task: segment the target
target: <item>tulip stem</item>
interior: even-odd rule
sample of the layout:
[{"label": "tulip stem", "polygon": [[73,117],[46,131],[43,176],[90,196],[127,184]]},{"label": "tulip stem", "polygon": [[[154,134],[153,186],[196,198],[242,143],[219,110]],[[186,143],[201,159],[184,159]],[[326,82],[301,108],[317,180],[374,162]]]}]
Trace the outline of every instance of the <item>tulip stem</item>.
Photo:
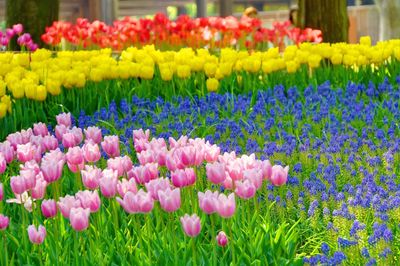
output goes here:
[{"label": "tulip stem", "polygon": [[3,240],[4,256],[5,261],[4,265],[8,266],[8,252],[6,244],[6,234],[4,229],[2,233],[3,235]]},{"label": "tulip stem", "polygon": [[230,246],[231,250],[232,258],[233,265],[236,265],[235,261],[234,250],[234,241],[232,229],[233,223],[233,219],[231,219],[231,221],[229,225],[230,235],[231,244]]},{"label": "tulip stem", "polygon": [[193,264],[196,266],[197,264],[196,252],[195,241],[195,237],[193,237],[192,240],[193,258]]},{"label": "tulip stem", "polygon": [[[212,236],[211,243],[216,240],[215,232],[215,228],[213,214],[210,214],[211,226],[211,231],[212,229],[211,236]],[[212,257],[213,265],[217,265],[216,258],[216,252],[217,254],[216,248],[216,244],[214,244],[216,243],[212,244],[213,248],[213,253]]]},{"label": "tulip stem", "polygon": [[146,230],[147,228],[148,240],[148,261],[149,259],[148,264],[150,265],[152,264],[151,259],[151,249],[150,245],[152,240],[152,221],[150,217],[150,214],[144,214],[146,215],[147,225]]},{"label": "tulip stem", "polygon": [[75,266],[78,266],[79,265],[78,258],[79,258],[78,251],[78,241],[79,235],[77,234],[79,234],[76,230],[74,240],[74,252],[75,262]]},{"label": "tulip stem", "polygon": [[173,240],[172,239],[173,244],[174,262],[173,264],[176,265],[178,265],[178,260],[177,253],[178,251],[176,247],[176,233],[174,229],[174,218],[173,213],[170,213],[169,216],[170,231],[172,234],[172,236]]}]

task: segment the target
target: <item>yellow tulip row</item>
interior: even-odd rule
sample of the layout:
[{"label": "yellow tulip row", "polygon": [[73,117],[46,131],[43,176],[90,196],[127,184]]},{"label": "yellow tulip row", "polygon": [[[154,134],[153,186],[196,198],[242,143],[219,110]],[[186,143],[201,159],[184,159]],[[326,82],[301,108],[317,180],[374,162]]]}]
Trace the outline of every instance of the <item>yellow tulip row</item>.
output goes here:
[{"label": "yellow tulip row", "polygon": [[128,48],[118,56],[113,55],[110,49],[86,51],[60,51],[55,54],[48,50],[40,49],[31,54],[6,52],[0,54],[0,118],[5,115],[5,110],[11,111],[9,93],[15,100],[25,97],[33,100],[44,101],[48,94],[59,95],[62,87],[67,89],[74,88],[84,88],[87,81],[99,82],[103,80],[136,78],[147,79],[153,79],[158,68],[161,80],[168,81],[175,76],[182,79],[188,78],[194,73],[204,73],[208,90],[213,92],[219,88],[219,80],[230,75],[234,72],[263,73],[267,74],[284,69],[289,73],[295,73],[303,63],[312,69],[320,66],[322,60],[329,61],[334,65],[342,64],[351,67],[370,65],[378,66],[394,57],[400,61],[400,40],[392,40],[381,42],[372,47],[370,37],[362,37],[359,44],[351,44],[341,43],[331,44],[325,43],[317,44],[303,43],[298,46],[288,46],[282,54],[277,48],[272,48],[266,51],[239,51],[228,48],[222,49],[219,55],[212,54],[206,49],[194,50],[190,48],[185,48],[178,51],[160,51],[151,46],[140,48]]}]

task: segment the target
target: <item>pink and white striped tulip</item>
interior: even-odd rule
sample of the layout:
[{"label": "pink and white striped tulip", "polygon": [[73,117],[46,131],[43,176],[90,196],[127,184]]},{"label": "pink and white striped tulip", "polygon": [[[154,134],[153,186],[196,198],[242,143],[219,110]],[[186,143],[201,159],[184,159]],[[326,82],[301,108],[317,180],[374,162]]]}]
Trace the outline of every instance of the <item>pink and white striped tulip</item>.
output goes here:
[{"label": "pink and white striped tulip", "polygon": [[187,235],[191,237],[195,237],[199,234],[201,230],[201,226],[200,219],[196,214],[191,215],[185,214],[184,216],[180,218],[180,219],[184,233]]},{"label": "pink and white striped tulip", "polygon": [[44,227],[45,226],[39,225],[38,229],[33,225],[29,225],[27,230],[29,238],[30,241],[34,244],[42,244],[46,236],[46,228]]}]

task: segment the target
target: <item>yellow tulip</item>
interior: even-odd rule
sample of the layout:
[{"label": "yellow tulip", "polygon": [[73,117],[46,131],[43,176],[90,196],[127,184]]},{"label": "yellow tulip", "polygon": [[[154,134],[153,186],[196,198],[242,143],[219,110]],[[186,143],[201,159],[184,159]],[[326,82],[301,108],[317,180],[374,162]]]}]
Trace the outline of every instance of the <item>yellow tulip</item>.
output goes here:
[{"label": "yellow tulip", "polygon": [[7,110],[10,114],[12,112],[11,105],[11,100],[10,96],[6,95],[5,95],[1,98],[0,102],[5,104],[7,106]]},{"label": "yellow tulip", "polygon": [[287,61],[286,64],[286,69],[288,73],[295,73],[297,71],[298,67],[299,67],[297,62],[293,60],[291,61]]},{"label": "yellow tulip", "polygon": [[0,80],[0,97],[4,96],[6,92],[6,83],[2,80]]},{"label": "yellow tulip", "polygon": [[214,77],[217,70],[217,65],[213,63],[206,63],[204,66],[204,70],[207,77]]},{"label": "yellow tulip", "polygon": [[152,79],[154,74],[154,68],[146,65],[142,65],[140,69],[140,73],[139,74],[140,78],[147,79]]},{"label": "yellow tulip", "polygon": [[208,78],[206,81],[206,86],[208,91],[210,92],[214,92],[218,90],[219,85],[219,81],[215,78]]},{"label": "yellow tulip", "polygon": [[167,66],[160,68],[160,73],[162,80],[167,81],[173,80],[172,79],[173,75],[173,71]]},{"label": "yellow tulip", "polygon": [[186,65],[178,65],[177,70],[177,76],[180,78],[184,79],[189,77],[191,73],[191,69],[190,66]]},{"label": "yellow tulip", "polygon": [[61,85],[60,81],[57,80],[47,79],[46,84],[46,88],[49,93],[54,96],[56,96],[60,94],[61,92]]},{"label": "yellow tulip", "polygon": [[7,110],[7,105],[3,103],[0,103],[0,119],[5,117]]},{"label": "yellow tulip", "polygon": [[360,44],[363,45],[367,46],[371,46],[371,37],[369,36],[361,36],[360,39]]},{"label": "yellow tulip", "polygon": [[337,53],[336,53],[332,55],[331,60],[332,64],[337,65],[342,63],[343,56],[341,55],[343,54]]},{"label": "yellow tulip", "polygon": [[47,95],[47,91],[45,86],[41,85],[39,85],[38,87],[37,85],[36,92],[36,100],[39,101],[44,101],[46,99]]},{"label": "yellow tulip", "polygon": [[308,57],[308,63],[309,67],[314,68],[315,68],[319,67],[321,59],[321,56],[319,55],[314,54]]},{"label": "yellow tulip", "polygon": [[202,71],[204,67],[205,61],[203,58],[198,57],[194,57],[191,61],[190,63],[191,67],[192,70],[195,71]]},{"label": "yellow tulip", "polygon": [[18,99],[23,98],[25,93],[24,89],[19,83],[17,84],[13,87],[12,92],[13,98]]},{"label": "yellow tulip", "polygon": [[268,74],[273,72],[274,70],[274,64],[275,60],[273,58],[272,60],[264,61],[262,64],[262,69],[265,74]]}]

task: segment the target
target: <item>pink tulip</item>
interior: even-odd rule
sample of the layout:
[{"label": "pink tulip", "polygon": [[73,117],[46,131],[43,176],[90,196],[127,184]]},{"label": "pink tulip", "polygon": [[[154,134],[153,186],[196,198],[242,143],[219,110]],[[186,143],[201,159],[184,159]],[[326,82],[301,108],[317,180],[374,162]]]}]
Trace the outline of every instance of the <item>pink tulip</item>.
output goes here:
[{"label": "pink tulip", "polygon": [[83,136],[82,129],[75,127],[73,127],[70,131],[74,136],[75,142],[76,144],[74,145],[77,145],[81,143],[83,139]]},{"label": "pink tulip", "polygon": [[128,180],[124,178],[123,180],[118,181],[117,188],[118,194],[123,198],[128,191],[130,191],[134,193],[137,193],[137,188],[136,183],[134,179],[130,179]]},{"label": "pink tulip", "polygon": [[85,170],[81,170],[82,181],[84,186],[89,189],[93,190],[99,187],[99,184],[102,173],[100,169],[94,166],[87,166],[89,165],[85,166]]},{"label": "pink tulip", "polygon": [[0,183],[0,202],[3,201],[4,197],[4,187],[2,183]]},{"label": "pink tulip", "polygon": [[131,158],[128,156],[126,155],[122,157],[122,163],[125,174],[126,173],[130,171],[132,169],[133,165]]},{"label": "pink tulip", "polygon": [[24,170],[20,170],[20,175],[24,180],[25,186],[25,190],[29,190],[35,187],[36,183],[36,174],[34,170],[32,169],[22,169]]},{"label": "pink tulip", "polygon": [[117,188],[118,176],[117,171],[113,170],[105,169],[107,170],[103,170],[102,176],[100,180],[100,189],[102,194],[107,198],[111,198],[115,196],[117,192]]},{"label": "pink tulip", "polygon": [[118,175],[118,176],[122,176],[124,174],[124,170],[122,157],[114,157],[116,158],[111,158],[107,160],[107,168],[110,169],[117,171]]},{"label": "pink tulip", "polygon": [[165,163],[168,169],[168,170],[173,171],[177,170],[182,168],[182,166],[175,154],[170,152],[166,155],[166,159]]},{"label": "pink tulip", "polygon": [[233,161],[229,161],[227,165],[226,164],[226,169],[231,179],[236,181],[239,180],[243,179],[243,169],[241,165],[239,160],[235,160]]},{"label": "pink tulip", "polygon": [[139,153],[146,150],[147,149],[147,145],[149,145],[149,144],[148,140],[142,139],[134,139],[134,145],[135,151]]},{"label": "pink tulip", "polygon": [[217,236],[216,239],[219,246],[224,247],[227,245],[228,241],[228,239],[224,231],[220,231]]},{"label": "pink tulip", "polygon": [[44,226],[40,225],[39,224],[38,231],[34,225],[29,225],[27,230],[28,232],[29,240],[34,244],[42,244],[46,235],[46,229]]},{"label": "pink tulip", "polygon": [[172,190],[169,188],[165,189],[167,190],[159,190],[158,193],[159,200],[161,207],[162,208],[167,212],[173,212],[180,208],[181,202],[180,189],[176,188]]},{"label": "pink tulip", "polygon": [[192,146],[185,146],[187,147],[183,147],[177,150],[178,156],[178,157],[184,166],[190,166],[195,164],[196,154],[196,149]]},{"label": "pink tulip", "polygon": [[34,124],[33,129],[34,135],[39,136],[45,137],[49,133],[47,128],[46,124],[39,122],[41,123],[38,123]]},{"label": "pink tulip", "polygon": [[138,160],[141,165],[144,165],[148,163],[152,163],[157,162],[156,155],[154,151],[150,150],[144,150],[139,153],[137,153],[137,156]]},{"label": "pink tulip", "polygon": [[102,133],[100,128],[93,126],[92,127],[88,127],[88,128],[84,130],[85,135],[86,139],[86,140],[90,140],[97,144],[100,144],[102,140]]},{"label": "pink tulip", "polygon": [[69,217],[72,228],[77,231],[81,231],[85,230],[89,227],[89,223],[90,209],[88,208],[84,208],[78,207],[76,208],[71,208],[70,215]]},{"label": "pink tulip", "polygon": [[57,212],[57,205],[55,200],[51,199],[47,200],[43,200],[41,205],[41,209],[43,214],[46,218],[51,218],[56,216]]},{"label": "pink tulip", "polygon": [[35,150],[38,148],[30,143],[26,143],[28,144],[21,144],[17,145],[17,157],[19,161],[24,163],[28,161],[33,160],[35,157]]},{"label": "pink tulip", "polygon": [[59,144],[58,143],[58,139],[53,136],[48,135],[43,138],[43,144],[46,150],[50,151],[53,150],[57,149]]},{"label": "pink tulip", "polygon": [[140,129],[138,130],[133,130],[133,140],[135,141],[136,139],[140,139],[149,140],[150,135],[150,131],[148,129],[145,131],[142,130],[144,129]]},{"label": "pink tulip", "polygon": [[228,174],[227,176],[223,183],[222,182],[222,186],[226,189],[224,190],[232,190],[233,188],[233,181]]},{"label": "pink tulip", "polygon": [[169,143],[171,148],[175,148],[182,147],[187,145],[188,137],[186,136],[182,136],[177,140],[173,139],[175,138],[170,137],[169,139]]},{"label": "pink tulip", "polygon": [[144,192],[141,188],[135,195],[133,192],[129,191],[125,194],[124,198],[122,199],[118,197],[116,199],[119,203],[124,209],[127,212],[131,214],[136,213],[146,213],[150,212],[153,208],[154,206],[154,202],[152,198],[149,193]]},{"label": "pink tulip", "polygon": [[271,179],[270,177],[271,183],[275,186],[280,186],[286,183],[288,175],[289,167],[290,166],[286,166],[284,169],[282,166],[278,165],[274,165],[272,168]]},{"label": "pink tulip", "polygon": [[262,171],[259,169],[256,168],[252,169],[248,169],[243,171],[243,178],[248,180],[251,181],[257,190],[261,188],[262,186],[263,178]]},{"label": "pink tulip", "polygon": [[190,216],[187,214],[184,215],[184,216],[180,218],[183,230],[184,230],[185,234],[191,237],[195,237],[199,234],[201,230],[201,226],[200,219],[197,215],[198,214],[194,214]]},{"label": "pink tulip", "polygon": [[225,152],[224,154],[218,156],[218,160],[219,162],[227,164],[232,161],[236,160],[236,153],[233,151],[230,153]]},{"label": "pink tulip", "polygon": [[206,168],[206,173],[208,178],[211,182],[215,184],[219,184],[223,182],[224,181],[226,177],[225,170],[225,165],[221,163],[215,162],[217,163],[207,163]]},{"label": "pink tulip", "polygon": [[79,143],[76,142],[75,135],[73,133],[69,132],[68,132],[62,135],[62,143],[65,148],[70,148],[75,146]]},{"label": "pink tulip", "polygon": [[12,162],[14,158],[15,152],[13,147],[9,141],[4,141],[6,142],[0,143],[0,151],[3,155],[7,163],[11,163]]},{"label": "pink tulip", "polygon": [[19,144],[27,144],[30,140],[33,135],[33,132],[31,128],[26,129],[28,130],[21,130],[20,132],[22,143]]},{"label": "pink tulip", "polygon": [[35,187],[31,190],[31,195],[33,199],[40,199],[44,198],[46,191],[47,186],[47,182],[44,179],[42,173],[40,173],[40,174],[36,176],[36,183]]},{"label": "pink tulip", "polygon": [[64,134],[68,133],[68,129],[65,125],[61,124],[62,125],[56,125],[55,130],[55,134],[58,141],[62,141],[63,137]]},{"label": "pink tulip", "polygon": [[150,194],[154,200],[159,200],[158,193],[161,190],[165,190],[171,187],[169,180],[166,178],[160,178],[152,180],[145,184],[145,186],[147,190]]},{"label": "pink tulip", "polygon": [[7,163],[5,158],[3,154],[3,153],[0,152],[0,174],[4,173],[6,169]]},{"label": "pink tulip", "polygon": [[8,38],[9,39],[10,39],[15,36],[15,33],[13,29],[8,29],[10,28],[6,29],[6,35]]},{"label": "pink tulip", "polygon": [[80,201],[82,208],[89,208],[91,213],[96,212],[100,209],[100,207],[101,202],[97,190],[93,191],[86,190],[84,191],[80,191],[76,193],[75,198]]},{"label": "pink tulip", "polygon": [[[43,142],[43,137],[39,135],[39,136],[32,135],[30,139],[30,143],[34,145],[39,148],[40,148],[40,152],[45,150],[46,148]],[[36,154],[38,153],[37,151]]]},{"label": "pink tulip", "polygon": [[152,151],[153,150],[160,150],[167,149],[167,146],[165,140],[163,138],[159,138],[157,139],[153,138],[150,142],[149,144]]},{"label": "pink tulip", "polygon": [[21,194],[26,191],[25,179],[21,176],[12,176],[10,180],[10,185],[12,190],[14,194]]},{"label": "pink tulip", "polygon": [[252,182],[250,180],[246,179],[242,182],[243,181],[236,181],[235,186],[236,184],[236,188],[235,192],[240,198],[247,199],[253,198],[256,192],[256,188]]},{"label": "pink tulip", "polygon": [[134,167],[128,174],[128,176],[132,176],[134,177],[136,182],[140,184],[144,184],[158,177],[158,164],[156,163],[152,163],[142,166]]},{"label": "pink tulip", "polygon": [[71,127],[72,122],[71,119],[71,114],[69,113],[62,113],[58,115],[57,114],[56,118],[58,125],[63,125],[68,128]]},{"label": "pink tulip", "polygon": [[79,147],[71,147],[73,148],[69,148],[67,153],[65,157],[68,163],[74,165],[79,165],[83,163],[84,163],[84,159],[82,149]]},{"label": "pink tulip", "polygon": [[120,155],[119,140],[118,136],[106,136],[101,144],[102,147],[106,154],[110,157],[116,157]]},{"label": "pink tulip", "polygon": [[7,142],[8,140],[14,150],[16,150],[18,145],[21,145],[27,143],[22,140],[22,134],[20,132],[16,132],[16,133],[9,134],[7,137]]},{"label": "pink tulip", "polygon": [[58,207],[61,212],[61,213],[65,218],[69,218],[70,216],[70,212],[72,208],[76,208],[81,207],[81,205],[80,201],[75,198],[76,197],[69,195],[64,196],[66,197],[60,197],[58,203],[57,202]]},{"label": "pink tulip", "polygon": [[271,164],[269,160],[265,160],[261,162],[262,174],[264,179],[270,179],[272,172],[272,168]]},{"label": "pink tulip", "polygon": [[185,169],[179,169],[173,172],[171,172],[171,180],[174,186],[177,187],[182,187],[189,186],[195,183],[196,179],[196,176],[193,168],[187,168]]},{"label": "pink tulip", "polygon": [[43,174],[44,180],[49,183],[55,182],[56,181],[61,177],[64,164],[64,160],[59,160],[60,158],[55,157],[53,158],[49,157],[49,159],[45,160],[46,159],[42,160],[41,166],[41,170]]},{"label": "pink tulip", "polygon": [[204,159],[209,163],[211,163],[217,161],[218,157],[220,154],[220,149],[217,145],[213,145],[211,146],[205,150],[204,155]]},{"label": "pink tulip", "polygon": [[208,214],[211,214],[217,211],[218,195],[218,191],[212,192],[209,190],[208,189],[205,193],[201,192],[198,192],[198,195],[199,205],[202,211]]},{"label": "pink tulip", "polygon": [[235,195],[236,194],[232,193],[227,197],[226,195],[222,194],[221,193],[218,197],[217,207],[217,211],[220,216],[224,218],[229,218],[233,216],[235,212],[236,206],[235,199]]},{"label": "pink tulip", "polygon": [[166,159],[168,151],[166,148],[163,148],[157,151],[156,152],[156,162],[161,166],[166,166]]},{"label": "pink tulip", "polygon": [[21,24],[17,24],[13,25],[13,28],[12,28],[15,34],[20,35],[23,31],[23,25]]},{"label": "pink tulip", "polygon": [[0,230],[5,230],[9,225],[9,219],[8,217],[3,215],[4,214],[0,214]]},{"label": "pink tulip", "polygon": [[99,159],[100,161],[101,155],[100,150],[98,145],[89,141],[82,147],[84,159],[88,162],[91,163],[97,162]]}]

